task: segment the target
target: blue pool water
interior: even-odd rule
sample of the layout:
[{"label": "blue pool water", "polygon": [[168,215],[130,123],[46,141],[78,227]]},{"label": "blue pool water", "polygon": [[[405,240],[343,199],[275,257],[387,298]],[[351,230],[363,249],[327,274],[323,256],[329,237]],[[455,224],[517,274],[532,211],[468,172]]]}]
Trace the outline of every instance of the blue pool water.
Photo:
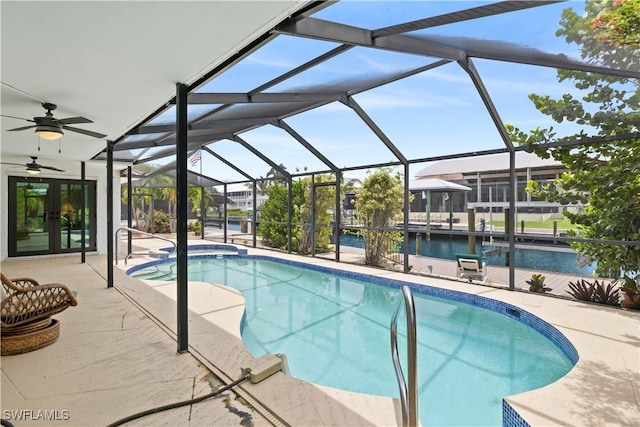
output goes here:
[{"label": "blue pool water", "polygon": [[[238,222],[229,222],[231,221],[227,222],[227,230],[230,231],[241,231],[241,224]],[[215,228],[222,229],[222,225],[218,222],[210,221],[205,224],[205,227],[210,228]]]},{"label": "blue pool water", "polygon": [[[514,256],[515,260],[515,267],[536,270],[551,271],[578,275],[587,277],[592,275],[596,267],[594,263],[580,268],[577,261],[577,254],[572,252],[547,251],[541,250],[516,248]],[[433,237],[428,241],[424,239],[421,246],[421,252],[422,256],[453,260],[455,253],[469,253],[467,241]],[[349,234],[341,234],[340,245],[364,248],[363,238]],[[500,256],[494,257],[486,257],[485,261],[490,265],[505,265],[505,253]],[[415,254],[416,238],[412,237],[409,242],[409,254]],[[476,247],[476,253],[481,254],[483,249],[482,242],[477,240]],[[403,251],[401,245],[399,251]]]},{"label": "blue pool water", "polygon": [[[223,259],[189,259],[189,279],[227,285],[242,292],[246,300],[246,311],[242,331],[242,339],[254,356],[270,353],[286,353],[292,376],[319,384],[357,392],[395,397],[399,394],[390,354],[389,322],[402,297],[399,289],[330,273],[253,257],[227,257]],[[439,298],[414,291],[417,321],[419,370],[419,400],[420,420],[423,425],[487,425],[498,426],[502,424],[502,398],[549,384],[566,374],[572,368],[572,362],[562,350],[534,329],[503,314],[454,300]],[[151,279],[161,274],[171,274],[171,262],[137,270],[133,273],[136,277]],[[399,319],[401,359],[406,361],[405,317]],[[436,288],[421,287],[434,293]],[[521,319],[531,315],[523,311]]]}]

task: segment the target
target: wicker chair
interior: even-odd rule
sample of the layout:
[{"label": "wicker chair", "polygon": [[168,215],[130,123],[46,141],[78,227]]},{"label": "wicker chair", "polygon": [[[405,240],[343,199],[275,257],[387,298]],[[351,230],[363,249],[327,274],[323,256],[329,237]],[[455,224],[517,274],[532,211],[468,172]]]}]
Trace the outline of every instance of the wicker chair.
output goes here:
[{"label": "wicker chair", "polygon": [[0,309],[1,307],[0,324],[2,335],[2,355],[22,353],[46,346],[54,342],[59,337],[59,322],[51,318],[52,315],[59,313],[71,306],[77,306],[77,301],[75,295],[68,287],[62,284],[49,284],[41,285],[35,280],[28,278],[9,279],[4,273],[0,273],[2,285]]}]

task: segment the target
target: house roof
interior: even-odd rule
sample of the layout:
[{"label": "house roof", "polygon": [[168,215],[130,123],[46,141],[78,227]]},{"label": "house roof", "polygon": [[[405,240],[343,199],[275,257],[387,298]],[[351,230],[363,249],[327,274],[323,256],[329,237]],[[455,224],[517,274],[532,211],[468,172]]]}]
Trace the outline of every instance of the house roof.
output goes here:
[{"label": "house roof", "polygon": [[[433,177],[445,175],[464,174],[479,172],[496,172],[500,171],[509,172],[509,153],[502,153],[492,155],[472,157],[438,161],[420,170],[416,173],[416,177],[420,178],[427,177]],[[516,170],[531,168],[537,169],[542,168],[564,168],[563,164],[551,158],[547,159],[542,159],[533,153],[523,152],[516,152]]]},{"label": "house roof", "polygon": [[438,191],[442,192],[455,191],[472,191],[469,187],[441,179],[437,178],[425,178],[421,179],[410,181],[409,189],[413,191],[418,191],[422,190],[427,191]]}]

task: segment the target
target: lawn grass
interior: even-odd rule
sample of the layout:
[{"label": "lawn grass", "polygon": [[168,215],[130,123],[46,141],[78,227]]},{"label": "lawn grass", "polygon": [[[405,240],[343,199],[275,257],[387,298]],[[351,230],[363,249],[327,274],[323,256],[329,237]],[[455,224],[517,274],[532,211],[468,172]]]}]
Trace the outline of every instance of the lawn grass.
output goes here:
[{"label": "lawn grass", "polygon": [[[554,222],[557,222],[557,230],[566,230],[574,228],[574,227],[568,219],[564,218],[562,219],[549,219],[543,222],[537,221],[525,221],[525,230],[534,228],[539,229],[553,229],[554,225]],[[497,227],[504,227],[504,220],[494,220],[493,225]],[[519,229],[521,226],[521,221],[517,221],[517,228]],[[486,224],[489,224],[488,220]]]}]

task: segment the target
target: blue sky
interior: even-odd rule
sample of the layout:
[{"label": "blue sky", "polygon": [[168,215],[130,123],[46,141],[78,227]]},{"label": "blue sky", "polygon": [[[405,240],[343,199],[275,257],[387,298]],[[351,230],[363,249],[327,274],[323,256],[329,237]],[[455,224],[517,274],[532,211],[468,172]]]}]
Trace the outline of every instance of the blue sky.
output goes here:
[{"label": "blue sky", "polygon": [[[501,139],[468,75],[459,65],[452,63],[355,96],[356,100],[408,159],[503,147]],[[536,110],[527,96],[531,93],[546,94],[556,98],[567,92],[577,93],[568,83],[558,83],[555,69],[475,59],[474,63],[503,121],[525,130],[553,125],[559,136],[574,134],[579,128],[571,123],[556,124]],[[339,167],[378,163],[396,160],[393,155],[349,108],[337,102],[284,120]],[[487,18],[424,30],[424,34],[455,36],[501,41],[538,49],[550,53],[562,53],[579,60],[577,48],[556,36],[562,10],[568,7],[583,11],[583,1],[570,1]],[[199,90],[214,92],[245,92],[337,46],[333,43],[281,36]],[[321,83],[400,71],[435,62],[433,58],[404,55],[378,50],[355,48],[269,91],[298,89]],[[485,4],[480,2],[442,1],[384,2],[342,1],[317,13],[314,17],[372,29]],[[311,171],[327,168],[281,129],[265,126],[240,136],[291,172],[308,167]],[[210,147],[252,175],[265,175],[270,167],[231,141],[219,141]],[[244,178],[205,153],[201,162],[204,174],[224,180],[239,180]],[[410,178],[425,165],[411,166]],[[348,173],[362,178],[367,170]],[[196,117],[201,110],[192,107],[189,114]]]}]

